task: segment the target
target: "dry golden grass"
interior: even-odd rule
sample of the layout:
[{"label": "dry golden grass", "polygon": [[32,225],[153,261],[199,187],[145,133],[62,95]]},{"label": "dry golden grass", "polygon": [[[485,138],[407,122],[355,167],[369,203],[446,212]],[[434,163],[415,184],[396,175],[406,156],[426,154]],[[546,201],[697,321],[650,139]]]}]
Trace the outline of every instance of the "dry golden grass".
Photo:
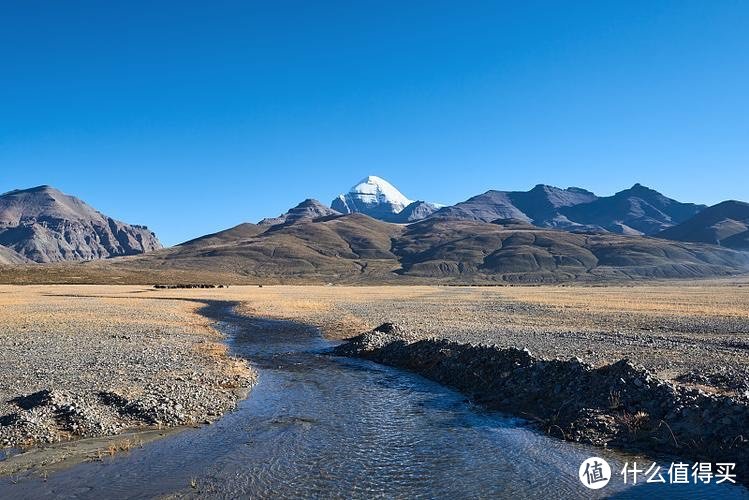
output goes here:
[{"label": "dry golden grass", "polygon": [[[148,320],[166,326],[187,323],[211,333],[210,324],[194,312],[201,307],[200,300],[222,300],[239,302],[239,311],[245,314],[304,321],[325,327],[327,336],[338,337],[372,327],[371,322],[357,313],[355,305],[384,309],[389,305],[414,304],[414,315],[427,313],[419,310],[419,304],[439,303],[445,311],[463,310],[467,312],[479,306],[489,308],[497,301],[543,306],[551,311],[565,312],[568,316],[576,313],[606,316],[634,315],[655,318],[674,315],[696,317],[749,318],[749,286],[742,283],[713,281],[709,282],[675,282],[650,286],[557,286],[473,287],[383,286],[370,287],[320,286],[238,286],[225,289],[180,289],[156,290],[149,287],[89,285],[31,286],[26,287],[0,286],[0,305],[3,309],[0,322],[9,321],[16,325],[33,322],[56,320],[63,314],[70,322],[107,323],[115,317],[119,324],[138,324],[144,317],[129,317],[118,313],[117,308],[123,298],[136,299],[161,299],[157,308],[150,306]],[[76,307],[68,298],[73,295],[97,298],[95,303]],[[29,304],[47,304],[45,311],[35,307],[33,318],[25,318]],[[195,347],[205,350],[207,354],[219,354],[220,346],[207,344]],[[534,322],[532,315],[522,320],[530,325]],[[456,320],[469,321],[478,318],[465,316]],[[550,319],[546,317],[541,320],[547,325]],[[164,315],[164,310],[175,314]],[[578,327],[590,325],[575,323]]]},{"label": "dry golden grass", "polygon": [[680,284],[672,285],[623,287],[619,286],[603,287],[513,287],[503,291],[504,296],[520,301],[546,305],[558,308],[591,310],[601,312],[615,312],[668,314],[733,317],[745,318],[749,317],[749,286],[727,284],[723,286],[692,286]]},{"label": "dry golden grass", "polygon": [[[111,321],[112,314],[123,324],[145,320],[166,326],[178,323],[205,332],[208,339],[192,347],[215,362],[226,359],[224,350],[207,321],[196,313],[205,301],[218,300],[238,303],[238,310],[242,314],[298,321],[317,326],[330,338],[345,338],[372,328],[385,321],[400,322],[418,333],[460,340],[530,348],[532,352],[545,356],[577,356],[595,364],[613,361],[627,357],[654,369],[662,376],[672,377],[691,367],[699,369],[714,365],[749,366],[745,350],[721,346],[745,343],[749,329],[749,283],[745,280],[730,279],[696,282],[671,282],[633,285],[587,286],[520,286],[486,287],[400,286],[235,286],[219,289],[158,289],[142,286],[0,286],[0,323],[10,321],[16,325],[62,317],[82,324]],[[137,318],[122,317],[124,310],[134,305],[145,312]],[[69,296],[90,297],[93,302],[73,301]],[[33,320],[23,316],[30,310],[34,311]],[[229,372],[239,368],[228,367]]]}]

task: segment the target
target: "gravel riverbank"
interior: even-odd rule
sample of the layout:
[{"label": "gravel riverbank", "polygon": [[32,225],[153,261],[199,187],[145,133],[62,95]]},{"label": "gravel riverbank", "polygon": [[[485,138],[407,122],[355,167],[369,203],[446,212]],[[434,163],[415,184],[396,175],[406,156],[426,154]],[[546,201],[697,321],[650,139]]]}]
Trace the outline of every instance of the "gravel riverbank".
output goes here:
[{"label": "gravel riverbank", "polygon": [[253,383],[254,375],[245,362],[228,356],[224,340],[198,312],[203,308],[226,307],[225,303],[152,299],[141,296],[94,296],[72,287],[57,289],[51,295],[48,290],[30,287],[0,290],[0,343],[3,347],[0,357],[0,448],[23,449],[32,445],[56,443],[76,439],[116,435],[133,428],[162,428],[198,424],[214,420],[232,408]]},{"label": "gravel riverbank", "polygon": [[438,339],[423,339],[396,325],[388,323],[356,337],[336,348],[334,352],[339,355],[358,357],[409,370],[459,390],[481,405],[530,419],[547,433],[571,441],[653,454],[672,454],[697,461],[728,462],[736,464],[737,476],[745,483],[749,477],[749,439],[744,435],[749,424],[749,398],[710,394],[694,388],[681,387],[655,377],[652,373],[625,360],[596,368],[575,358],[568,360],[543,360],[526,350],[467,344]]}]

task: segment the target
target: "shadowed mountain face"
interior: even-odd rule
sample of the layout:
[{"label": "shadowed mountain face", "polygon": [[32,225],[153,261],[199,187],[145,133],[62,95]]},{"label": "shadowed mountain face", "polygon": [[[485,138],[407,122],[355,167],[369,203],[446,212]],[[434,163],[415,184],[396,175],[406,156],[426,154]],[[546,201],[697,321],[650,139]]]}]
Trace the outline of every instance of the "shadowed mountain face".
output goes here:
[{"label": "shadowed mountain face", "polygon": [[735,252],[722,253],[710,247],[676,244],[651,238],[622,236],[607,234],[579,234],[525,226],[515,221],[507,221],[503,224],[489,224],[472,221],[453,221],[430,219],[411,225],[396,243],[394,252],[400,257],[404,274],[419,276],[437,276],[441,274],[490,276],[513,281],[549,281],[586,278],[696,277],[722,274],[730,269],[743,271],[749,263],[749,257]]},{"label": "shadowed mountain face", "polygon": [[749,203],[734,201],[725,201],[706,209],[678,225],[661,232],[658,237],[674,240],[717,244],[726,247],[740,249],[749,249]]},{"label": "shadowed mountain face", "polygon": [[343,216],[300,221],[293,224],[276,225],[256,234],[257,226],[237,239],[230,237],[236,228],[179,246],[112,264],[138,270],[193,270],[210,269],[250,281],[258,278],[295,279],[313,282],[437,282],[470,283],[498,281],[547,282],[574,280],[600,280],[657,277],[661,278],[715,276],[746,271],[749,267],[749,257],[745,254],[713,246],[675,242],[644,237],[607,234],[581,234],[534,227],[521,219],[506,219],[492,223],[436,218],[431,218],[405,226],[382,222],[361,214],[350,214]]},{"label": "shadowed mountain face", "polygon": [[593,193],[583,189],[572,187],[564,189],[546,185],[538,185],[529,191],[516,191],[510,192],[493,190],[471,198],[464,202],[438,210],[432,217],[490,222],[497,219],[511,219],[522,220],[540,227],[551,227],[565,229],[586,229],[585,225],[569,220],[562,211],[564,208],[589,203],[598,199]]},{"label": "shadowed mountain face", "polygon": [[144,226],[130,225],[103,215],[82,201],[48,186],[41,186],[31,189],[11,191],[0,196],[0,244],[35,262],[53,262],[69,260],[88,260],[142,253],[162,248],[155,235]]},{"label": "shadowed mountain face", "polygon": [[439,209],[432,217],[489,222],[498,218],[523,220],[537,226],[573,230],[605,231],[622,234],[652,235],[685,220],[699,212],[704,206],[678,202],[648,188],[637,184],[631,188],[620,192],[612,196],[599,198],[592,193],[580,188],[561,189],[551,186],[539,185],[527,192],[489,191],[452,206]]},{"label": "shadowed mountain face", "polygon": [[706,207],[689,203],[681,203],[639,184],[608,197],[598,197],[593,193],[582,188],[572,187],[563,189],[552,186],[539,184],[529,191],[503,191],[491,190],[451,206],[441,207],[421,201],[412,202],[387,181],[375,176],[369,176],[333,201],[332,208],[341,213],[362,213],[386,222],[411,223],[432,217],[485,222],[491,222],[497,219],[512,219],[524,221],[539,227],[578,231],[608,232],[631,235],[654,235],[693,216]]},{"label": "shadowed mountain face", "polygon": [[465,201],[452,206],[442,208],[434,213],[432,217],[477,221],[490,222],[496,219],[513,219],[522,220],[530,223],[532,219],[513,204],[511,197],[509,192],[490,190],[485,193],[475,196]]},{"label": "shadowed mountain face", "polygon": [[598,199],[593,193],[583,189],[572,187],[564,189],[546,185],[538,185],[527,192],[517,192],[509,193],[510,198],[515,206],[529,217],[535,225],[545,227],[572,228],[578,228],[579,224],[571,221],[562,213],[562,209],[592,202]]},{"label": "shadowed mountain face", "polygon": [[599,198],[589,203],[581,204],[564,208],[561,212],[569,219],[577,223],[590,227],[598,227],[607,231],[622,234],[637,234],[654,235],[670,227],[685,221],[705,208],[705,206],[688,203],[682,203],[667,197],[654,190],[650,189],[639,184],[635,184],[632,188],[619,192],[612,196]]}]

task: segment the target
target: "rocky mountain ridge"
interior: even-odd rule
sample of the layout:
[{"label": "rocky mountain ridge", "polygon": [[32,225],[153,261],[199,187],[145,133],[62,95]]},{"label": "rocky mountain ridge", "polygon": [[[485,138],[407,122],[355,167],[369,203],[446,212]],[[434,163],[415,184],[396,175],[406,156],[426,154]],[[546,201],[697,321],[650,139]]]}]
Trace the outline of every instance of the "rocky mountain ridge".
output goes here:
[{"label": "rocky mountain ridge", "polygon": [[631,235],[655,235],[694,216],[706,207],[702,205],[678,202],[638,183],[611,196],[600,197],[585,189],[577,187],[562,188],[540,184],[528,191],[507,191],[491,190],[450,206],[442,206],[422,201],[413,202],[407,198],[390,183],[377,176],[369,176],[354,186],[347,194],[343,194],[333,200],[331,207],[341,213],[362,213],[387,222],[410,223],[431,217],[488,222],[498,219],[513,219],[526,222],[539,227],[560,229],[570,231],[592,231]]},{"label": "rocky mountain ridge", "polygon": [[42,263],[65,261],[89,260],[143,253],[161,248],[156,235],[145,226],[128,224],[104,215],[77,198],[67,195],[52,187],[44,185],[28,189],[16,190],[0,195],[0,244],[32,261]]}]

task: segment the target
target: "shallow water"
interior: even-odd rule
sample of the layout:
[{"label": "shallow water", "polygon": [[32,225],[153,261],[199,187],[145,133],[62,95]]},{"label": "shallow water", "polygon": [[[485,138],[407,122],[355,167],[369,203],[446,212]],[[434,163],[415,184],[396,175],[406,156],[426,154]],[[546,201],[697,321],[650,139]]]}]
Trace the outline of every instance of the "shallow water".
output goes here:
[{"label": "shallow water", "polygon": [[[279,321],[246,320],[222,309],[220,326],[231,335],[234,354],[249,358],[259,373],[259,382],[239,408],[212,425],[183,432],[100,463],[83,463],[49,476],[45,481],[34,475],[19,478],[0,478],[0,498],[136,498],[169,495],[235,497],[264,497],[419,498],[452,497],[574,498],[616,495],[623,498],[668,497],[691,498],[748,498],[747,490],[740,487],[697,488],[685,485],[626,487],[617,475],[626,457],[601,450],[563,442],[534,432],[524,421],[485,411],[473,406],[458,393],[406,372],[364,361],[333,357],[320,352],[331,346],[313,331]],[[615,473],[610,484],[598,493],[585,489],[576,477],[581,461],[591,456],[606,457]]]}]

